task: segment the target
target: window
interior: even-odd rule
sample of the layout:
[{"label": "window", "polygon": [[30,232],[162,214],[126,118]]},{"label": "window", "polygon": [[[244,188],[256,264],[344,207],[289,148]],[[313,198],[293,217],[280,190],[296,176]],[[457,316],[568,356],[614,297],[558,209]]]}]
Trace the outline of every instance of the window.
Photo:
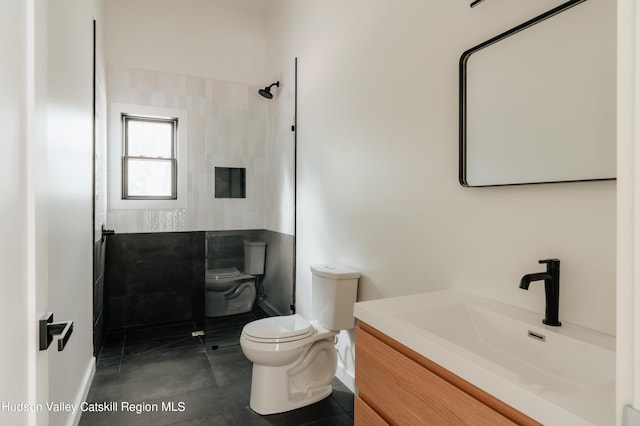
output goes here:
[{"label": "window", "polygon": [[122,171],[122,199],[137,200],[177,200],[177,162],[176,153],[178,118],[163,118],[139,116],[127,114],[122,114],[123,144]]},{"label": "window", "polygon": [[109,104],[108,121],[108,165],[105,171],[107,180],[109,210],[161,210],[188,209],[188,170],[189,118],[187,110],[172,108],[114,102]]}]

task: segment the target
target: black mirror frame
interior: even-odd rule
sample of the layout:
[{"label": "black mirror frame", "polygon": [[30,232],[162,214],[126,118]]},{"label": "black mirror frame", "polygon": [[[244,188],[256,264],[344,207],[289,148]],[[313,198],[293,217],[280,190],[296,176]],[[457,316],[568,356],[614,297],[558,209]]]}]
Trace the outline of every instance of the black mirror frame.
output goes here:
[{"label": "black mirror frame", "polygon": [[[459,62],[459,182],[463,187],[482,186],[495,186],[518,185],[567,182],[568,181],[550,181],[538,182],[516,183],[489,185],[469,185],[467,181],[466,171],[467,167],[467,161],[466,157],[467,143],[466,125],[467,119],[467,102],[466,98],[467,92],[467,61],[472,54],[550,18],[575,6],[587,0],[570,0],[515,27],[481,43],[465,51],[461,56]],[[583,179],[579,181],[615,180],[615,178],[597,178],[595,179]]]}]

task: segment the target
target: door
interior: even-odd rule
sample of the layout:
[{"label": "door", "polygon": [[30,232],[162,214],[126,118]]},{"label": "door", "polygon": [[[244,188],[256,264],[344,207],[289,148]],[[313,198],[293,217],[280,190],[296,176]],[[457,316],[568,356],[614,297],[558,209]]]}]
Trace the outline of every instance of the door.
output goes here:
[{"label": "door", "polygon": [[39,401],[48,400],[48,354],[37,351],[37,314],[40,308],[47,303],[47,252],[46,233],[47,218],[45,208],[46,169],[42,167],[45,161],[46,123],[43,95],[46,84],[46,57],[41,49],[46,42],[46,32],[41,24],[46,20],[46,9],[33,6],[33,2],[17,2],[10,0],[2,0],[0,19],[0,58],[0,132],[3,154],[0,158],[0,217],[4,225],[0,239],[0,320],[4,325],[3,338],[10,342],[0,354],[0,400],[5,406],[0,408],[0,424],[35,424],[36,417],[42,417],[45,424],[47,415],[28,409]]}]

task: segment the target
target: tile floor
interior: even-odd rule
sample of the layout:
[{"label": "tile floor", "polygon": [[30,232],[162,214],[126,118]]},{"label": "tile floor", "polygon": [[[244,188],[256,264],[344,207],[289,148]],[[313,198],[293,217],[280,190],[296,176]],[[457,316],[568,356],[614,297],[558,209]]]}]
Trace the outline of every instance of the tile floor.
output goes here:
[{"label": "tile floor", "polygon": [[243,325],[252,320],[266,316],[261,310],[224,318],[208,323],[206,336],[191,336],[196,327],[188,323],[130,329],[107,333],[104,345],[97,361],[97,369],[87,400],[89,407],[110,409],[116,407],[113,411],[96,412],[84,411],[80,421],[80,426],[119,425],[279,425],[290,426],[307,425],[353,425],[353,394],[338,380],[334,378],[334,390],[331,396],[313,405],[289,412],[267,416],[256,415],[248,406],[249,400],[252,364],[243,356],[238,340]]}]

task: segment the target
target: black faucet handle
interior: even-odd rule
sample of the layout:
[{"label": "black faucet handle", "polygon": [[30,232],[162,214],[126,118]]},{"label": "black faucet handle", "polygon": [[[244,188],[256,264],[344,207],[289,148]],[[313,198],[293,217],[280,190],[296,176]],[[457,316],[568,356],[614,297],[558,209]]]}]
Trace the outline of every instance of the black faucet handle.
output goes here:
[{"label": "black faucet handle", "polygon": [[560,265],[560,260],[556,258],[550,258],[552,259],[547,259],[539,260],[539,264],[548,264],[547,268],[550,269],[559,269]]}]

